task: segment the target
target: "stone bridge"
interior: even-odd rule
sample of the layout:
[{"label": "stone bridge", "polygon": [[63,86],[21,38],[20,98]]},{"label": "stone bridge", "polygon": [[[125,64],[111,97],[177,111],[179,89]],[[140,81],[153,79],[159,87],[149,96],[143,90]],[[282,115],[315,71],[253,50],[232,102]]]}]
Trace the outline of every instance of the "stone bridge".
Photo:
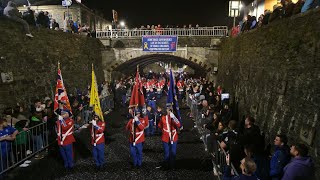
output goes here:
[{"label": "stone bridge", "polygon": [[193,69],[195,73],[202,76],[206,76],[211,79],[215,77],[215,73],[217,70],[221,37],[200,37],[193,36],[189,37],[179,37],[178,41],[177,50],[176,52],[165,53],[149,52],[144,52],[142,49],[142,44],[141,37],[127,38],[99,38],[106,48],[102,50],[102,62],[106,80],[110,80],[113,72],[120,72],[124,74],[131,74],[136,71],[136,65],[139,65],[142,69],[151,64],[158,62],[178,62],[187,65]]}]

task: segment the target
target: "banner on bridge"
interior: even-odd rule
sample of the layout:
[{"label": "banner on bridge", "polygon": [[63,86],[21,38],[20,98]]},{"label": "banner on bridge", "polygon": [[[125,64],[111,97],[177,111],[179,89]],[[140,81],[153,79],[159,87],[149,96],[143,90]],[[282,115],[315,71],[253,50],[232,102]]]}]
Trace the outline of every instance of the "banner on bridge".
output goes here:
[{"label": "banner on bridge", "polygon": [[143,36],[142,39],[142,43],[143,51],[148,52],[176,52],[177,48],[178,39],[177,36],[165,36],[159,35],[157,36]]}]

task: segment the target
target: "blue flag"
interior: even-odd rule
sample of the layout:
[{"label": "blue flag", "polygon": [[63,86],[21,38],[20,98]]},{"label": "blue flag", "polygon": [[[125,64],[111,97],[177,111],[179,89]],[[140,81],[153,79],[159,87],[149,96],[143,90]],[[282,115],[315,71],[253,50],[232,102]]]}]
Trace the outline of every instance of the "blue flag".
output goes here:
[{"label": "blue flag", "polygon": [[176,93],[175,84],[172,71],[170,68],[170,82],[168,95],[167,100],[167,107],[168,105],[172,106],[173,112],[178,119],[179,119],[180,123],[182,123],[179,107],[177,98]]}]

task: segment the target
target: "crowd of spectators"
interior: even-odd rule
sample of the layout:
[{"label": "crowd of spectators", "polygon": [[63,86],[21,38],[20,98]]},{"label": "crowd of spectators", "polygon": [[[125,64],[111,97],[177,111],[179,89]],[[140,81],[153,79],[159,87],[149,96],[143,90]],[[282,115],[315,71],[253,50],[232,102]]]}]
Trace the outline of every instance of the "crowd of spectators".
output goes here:
[{"label": "crowd of spectators", "polygon": [[307,11],[313,7],[317,6],[318,7],[320,3],[319,1],[317,5],[316,4],[315,0],[299,0],[295,3],[292,2],[292,0],[281,0],[281,2],[273,6],[273,11],[267,10],[264,11],[264,14],[261,14],[258,18],[258,20],[256,16],[247,15],[244,19],[244,20],[240,22],[238,26],[232,28],[231,33],[233,37],[238,35],[240,33],[252,30],[266,25],[270,23],[279,19],[287,18],[297,14],[306,12]]},{"label": "crowd of spectators", "polygon": [[[207,151],[214,157],[220,148],[227,152],[226,163],[227,161],[227,167],[224,172],[223,179],[233,179],[235,175],[231,173],[231,164],[233,164],[236,170],[240,175],[239,179],[258,179],[262,180],[275,179],[281,179],[285,180],[294,179],[313,179],[315,171],[313,162],[308,153],[308,147],[302,143],[298,143],[288,146],[288,137],[284,134],[279,134],[275,136],[272,144],[265,141],[265,136],[256,123],[255,119],[251,115],[247,115],[240,119],[238,114],[236,105],[230,103],[230,99],[226,95],[226,91],[219,86],[215,88],[215,85],[204,79],[189,79],[187,82],[187,96],[193,103],[193,107],[191,107],[190,118],[194,119],[195,123],[194,127],[198,129]],[[215,172],[216,176],[220,173]],[[195,110],[199,113],[194,113]]]},{"label": "crowd of spectators", "polygon": [[[0,140],[1,148],[0,153],[2,157],[0,159],[0,173],[15,163],[22,163],[19,167],[27,167],[31,161],[29,160],[22,162],[23,158],[29,157],[35,154],[35,159],[44,159],[44,154],[40,153],[49,143],[53,143],[56,139],[55,124],[57,118],[54,112],[54,104],[52,99],[46,96],[43,100],[35,99],[33,103],[29,106],[24,103],[18,103],[13,107],[6,107],[0,116]],[[92,109],[89,108],[90,95],[90,85],[85,91],[77,90],[73,93],[68,95],[72,111],[72,117],[75,121],[75,127],[77,133],[79,131],[90,121],[90,117]],[[113,101],[113,93],[109,83],[105,82],[99,86],[99,92],[103,111],[107,114],[114,108]],[[61,107],[67,102],[59,102],[59,107]]]},{"label": "crowd of spectators", "polygon": [[90,29],[87,25],[83,24],[82,25],[77,22],[72,20],[67,17],[65,19],[62,26],[53,19],[50,18],[49,12],[45,11],[41,11],[37,13],[29,7],[28,6],[27,10],[21,13],[17,8],[16,4],[12,1],[10,1],[6,4],[0,4],[0,16],[4,15],[5,16],[9,18],[11,20],[19,23],[23,25],[25,32],[28,37],[32,38],[33,36],[30,31],[30,26],[34,27],[52,29],[52,30],[61,31],[65,32],[70,33],[85,35],[89,37],[95,37],[95,32],[90,30]]}]

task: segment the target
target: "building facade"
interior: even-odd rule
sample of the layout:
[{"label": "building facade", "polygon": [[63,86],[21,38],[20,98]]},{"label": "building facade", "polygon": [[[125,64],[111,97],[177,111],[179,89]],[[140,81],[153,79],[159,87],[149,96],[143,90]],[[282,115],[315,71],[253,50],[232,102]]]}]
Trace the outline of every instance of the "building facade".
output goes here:
[{"label": "building facade", "polygon": [[[69,7],[64,7],[61,5],[37,5],[33,6],[33,5],[30,6],[32,10],[34,10],[36,14],[40,12],[41,11],[48,11],[50,20],[55,19],[58,24],[59,22],[60,28],[63,27],[64,20],[68,15],[70,20],[76,21],[81,25],[87,25],[92,30],[105,30],[109,28],[111,29],[111,22],[103,18],[103,17],[86,6],[78,2],[74,1],[74,3]],[[17,8],[20,10],[18,11],[23,12],[27,10],[27,6],[22,6]]]},{"label": "building facade", "polygon": [[[244,8],[244,13],[245,17],[247,15],[256,16],[257,18],[262,14],[264,14],[264,11],[267,10],[273,11],[273,6],[280,3],[282,1],[280,0],[254,0],[254,1]],[[293,3],[295,3],[299,0],[292,0]]]}]

